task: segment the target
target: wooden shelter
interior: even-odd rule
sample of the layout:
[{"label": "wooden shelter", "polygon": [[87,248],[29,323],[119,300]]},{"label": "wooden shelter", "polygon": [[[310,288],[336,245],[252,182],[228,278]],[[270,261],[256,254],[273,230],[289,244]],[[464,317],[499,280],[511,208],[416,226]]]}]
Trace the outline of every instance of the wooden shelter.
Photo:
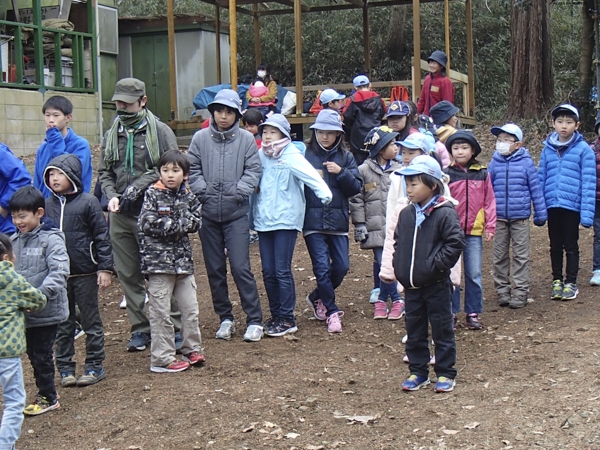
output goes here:
[{"label": "wooden shelter", "polygon": [[[303,92],[314,91],[330,87],[341,89],[352,89],[352,84],[343,84],[331,86],[303,86],[302,41],[302,14],[316,12],[361,9],[363,18],[363,40],[365,66],[368,74],[371,68],[370,51],[369,9],[374,7],[406,5],[413,5],[413,52],[412,79],[399,81],[374,81],[371,86],[378,88],[402,85],[411,87],[413,102],[419,97],[422,85],[421,70],[428,70],[427,62],[421,59],[420,4],[427,2],[443,2],[445,23],[445,51],[448,56],[447,74],[454,83],[460,83],[463,88],[462,123],[475,124],[474,111],[475,107],[473,48],[472,0],[465,0],[465,23],[466,29],[468,73],[464,74],[450,70],[451,57],[450,38],[449,0],[357,0],[331,1],[327,6],[310,6],[302,3],[302,0],[201,0],[215,7],[215,29],[217,36],[216,42],[217,78],[220,83],[221,77],[219,35],[220,13],[222,8],[227,8],[229,13],[230,59],[230,80],[238,80],[237,61],[237,29],[235,12],[251,16],[254,24],[255,57],[257,64],[261,62],[260,27],[260,18],[273,15],[293,14],[295,27],[295,88],[297,99],[296,114],[288,117],[289,123],[302,123],[312,121],[302,113],[303,101]],[[170,56],[174,59],[173,18],[173,0],[167,0],[168,10]],[[177,109],[174,105],[176,88],[171,86],[172,109]],[[267,3],[283,5],[283,8],[276,9],[268,8]],[[170,69],[175,70],[174,60]],[[232,82],[232,88],[236,90],[236,84]]]}]

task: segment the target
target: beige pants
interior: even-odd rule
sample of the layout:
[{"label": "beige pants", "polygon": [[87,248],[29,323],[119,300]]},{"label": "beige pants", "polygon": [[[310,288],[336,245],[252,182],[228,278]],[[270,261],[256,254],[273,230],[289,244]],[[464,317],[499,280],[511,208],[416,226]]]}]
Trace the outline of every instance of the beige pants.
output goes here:
[{"label": "beige pants", "polygon": [[181,314],[181,333],[183,341],[181,349],[182,354],[186,355],[194,351],[201,351],[201,336],[198,324],[198,305],[196,295],[196,284],[193,275],[150,274],[148,287],[149,305],[149,317],[151,332],[151,366],[166,366],[173,362],[176,354],[173,324],[170,315],[172,301],[176,303]]}]

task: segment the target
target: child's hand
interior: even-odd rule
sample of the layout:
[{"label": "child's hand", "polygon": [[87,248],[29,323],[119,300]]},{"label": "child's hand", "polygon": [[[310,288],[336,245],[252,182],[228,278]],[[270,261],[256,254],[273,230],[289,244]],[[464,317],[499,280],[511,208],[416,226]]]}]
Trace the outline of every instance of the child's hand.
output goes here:
[{"label": "child's hand", "polygon": [[111,285],[112,280],[112,276],[109,272],[101,271],[99,273],[98,271],[97,283],[101,289],[103,289]]},{"label": "child's hand", "polygon": [[335,174],[339,174],[341,172],[342,168],[337,164],[333,162],[324,162],[323,165],[329,173]]},{"label": "child's hand", "polygon": [[395,282],[396,281],[395,279],[391,279],[384,277],[380,275],[379,279],[385,283],[390,284]]},{"label": "child's hand", "polygon": [[494,236],[494,233],[490,232],[486,232],[485,235],[485,241],[488,242],[492,240]]},{"label": "child's hand", "polygon": [[116,213],[118,213],[120,211],[120,207],[119,202],[120,202],[118,197],[113,197],[108,203],[108,208],[109,212]]}]

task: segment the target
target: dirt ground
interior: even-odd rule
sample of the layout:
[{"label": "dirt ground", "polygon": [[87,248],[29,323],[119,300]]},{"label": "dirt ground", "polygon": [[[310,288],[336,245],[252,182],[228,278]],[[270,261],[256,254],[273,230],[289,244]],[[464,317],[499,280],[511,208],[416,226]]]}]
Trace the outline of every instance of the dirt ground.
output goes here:
[{"label": "dirt ground", "polygon": [[[207,363],[178,374],[154,374],[149,371],[149,351],[128,354],[124,348],[130,335],[127,315],[118,306],[122,294],[116,278],[112,287],[101,294],[100,304],[106,332],[106,380],[88,388],[61,388],[57,377],[61,408],[38,417],[25,417],[19,449],[146,449],[346,449],[600,449],[600,337],[600,288],[589,287],[592,253],[592,231],[581,229],[580,296],[573,302],[554,302],[549,299],[551,279],[546,228],[532,227],[531,303],[520,311],[497,307],[491,276],[491,242],[484,245],[484,330],[475,333],[461,326],[456,332],[458,377],[455,391],[448,394],[435,394],[431,388],[405,394],[399,386],[408,375],[401,338],[404,334],[403,321],[374,320],[368,298],[372,285],[372,254],[351,243],[351,270],[338,292],[338,303],[345,312],[342,334],[328,335],[325,324],[314,320],[303,299],[314,285],[310,259],[300,236],[294,258],[297,301],[296,313],[299,330],[292,338],[265,338],[259,343],[242,342],[245,320],[233,282],[229,284],[238,332],[230,342],[213,338],[219,322],[212,306],[198,238],[194,236],[201,328]],[[251,246],[251,257],[266,318],[268,305],[261,277],[258,243]],[[28,400],[36,394],[32,372],[26,355],[23,359]],[[77,342],[78,376],[84,359],[84,338]]]}]

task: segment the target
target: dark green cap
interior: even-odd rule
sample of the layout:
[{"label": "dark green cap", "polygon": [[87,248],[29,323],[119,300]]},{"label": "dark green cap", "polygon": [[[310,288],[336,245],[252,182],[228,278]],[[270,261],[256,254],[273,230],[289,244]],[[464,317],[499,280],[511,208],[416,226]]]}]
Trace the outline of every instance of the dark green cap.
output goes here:
[{"label": "dark green cap", "polygon": [[127,103],[135,103],[142,97],[146,95],[145,86],[144,82],[135,78],[125,78],[118,81],[115,87],[115,91],[111,101],[121,101]]}]

